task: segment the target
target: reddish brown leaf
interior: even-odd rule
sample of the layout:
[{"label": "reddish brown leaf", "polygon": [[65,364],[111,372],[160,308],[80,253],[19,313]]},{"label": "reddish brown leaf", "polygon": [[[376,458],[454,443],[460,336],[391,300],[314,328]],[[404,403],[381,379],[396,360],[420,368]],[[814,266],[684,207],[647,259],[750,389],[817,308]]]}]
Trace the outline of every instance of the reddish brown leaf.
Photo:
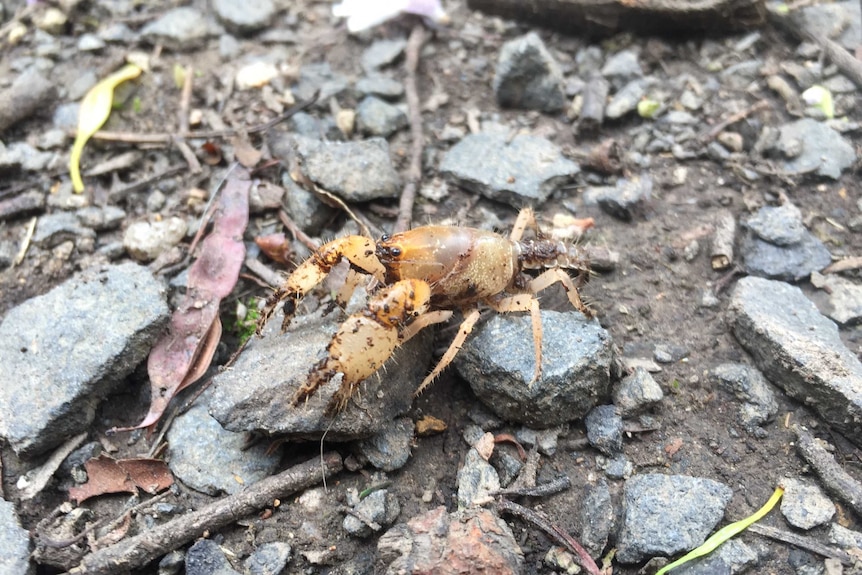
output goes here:
[{"label": "reddish brown leaf", "polygon": [[173,478],[165,462],[161,460],[144,458],[134,459],[116,460],[103,454],[98,457],[89,460],[84,464],[88,475],[87,483],[69,489],[70,499],[79,503],[89,498],[103,494],[129,492],[134,493],[140,488],[152,494],[162,491],[173,484]]},{"label": "reddish brown leaf", "polygon": [[276,233],[255,237],[255,242],[266,255],[271,259],[276,262],[286,266],[290,265],[291,247],[284,233]]},{"label": "reddish brown leaf", "polygon": [[151,351],[148,362],[151,390],[151,403],[149,413],[135,428],[146,427],[158,421],[170,401],[177,392],[197,380],[207,369],[221,334],[221,324],[216,325],[220,302],[234,289],[245,255],[245,249],[242,239],[248,220],[248,197],[251,184],[248,172],[238,166],[227,180],[212,219],[213,230],[200,244],[199,256],[189,269],[187,294],[174,313],[169,330]]}]

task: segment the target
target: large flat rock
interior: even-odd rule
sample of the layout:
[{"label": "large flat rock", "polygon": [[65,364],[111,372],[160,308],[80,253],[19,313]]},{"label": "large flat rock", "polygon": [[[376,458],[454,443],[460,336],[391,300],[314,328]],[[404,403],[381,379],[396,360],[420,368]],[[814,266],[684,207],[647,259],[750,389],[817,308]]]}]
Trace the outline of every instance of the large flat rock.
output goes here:
[{"label": "large flat rock", "polygon": [[735,336],[751,355],[757,366],[770,381],[784,389],[788,395],[810,406],[827,422],[857,444],[862,445],[862,364],[840,339],[837,324],[821,314],[799,288],[782,282],[753,277],[748,277],[739,281],[734,290],[730,306],[731,322]]}]

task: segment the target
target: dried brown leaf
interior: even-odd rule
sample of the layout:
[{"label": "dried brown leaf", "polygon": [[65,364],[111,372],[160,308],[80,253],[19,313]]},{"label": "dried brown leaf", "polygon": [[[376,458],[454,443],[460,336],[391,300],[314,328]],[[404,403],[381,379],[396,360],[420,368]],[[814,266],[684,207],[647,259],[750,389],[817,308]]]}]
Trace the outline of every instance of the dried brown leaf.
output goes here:
[{"label": "dried brown leaf", "polygon": [[165,462],[161,460],[147,458],[118,460],[103,454],[98,457],[89,460],[84,464],[88,475],[88,481],[83,485],[69,488],[69,499],[79,503],[92,497],[104,494],[126,492],[135,494],[139,488],[153,494],[163,490],[173,484],[173,478]]},{"label": "dried brown leaf", "polygon": [[290,266],[291,246],[284,233],[275,233],[256,237],[255,242],[260,249],[272,260],[285,266]]},{"label": "dried brown leaf", "polygon": [[212,217],[213,230],[200,244],[199,256],[189,269],[187,294],[173,314],[169,330],[151,351],[148,362],[151,390],[151,403],[148,415],[135,428],[146,427],[158,421],[172,398],[180,390],[197,380],[207,369],[221,334],[221,325],[217,324],[220,301],[234,289],[245,255],[245,249],[242,239],[248,220],[248,199],[251,182],[247,170],[238,167],[230,174]]}]

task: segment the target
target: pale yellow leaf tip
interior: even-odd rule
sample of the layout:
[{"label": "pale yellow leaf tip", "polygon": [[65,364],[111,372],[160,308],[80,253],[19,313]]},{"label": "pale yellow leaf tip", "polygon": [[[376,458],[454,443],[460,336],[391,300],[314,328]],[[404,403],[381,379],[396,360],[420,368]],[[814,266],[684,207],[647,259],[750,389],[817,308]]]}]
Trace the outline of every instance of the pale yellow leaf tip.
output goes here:
[{"label": "pale yellow leaf tip", "polygon": [[69,169],[74,191],[81,194],[85,187],[80,172],[80,160],[83,149],[86,143],[101,127],[109,117],[112,105],[114,89],[122,82],[136,78],[143,72],[139,66],[132,64],[128,64],[99,82],[84,96],[80,106],[76,138],[70,154]]}]

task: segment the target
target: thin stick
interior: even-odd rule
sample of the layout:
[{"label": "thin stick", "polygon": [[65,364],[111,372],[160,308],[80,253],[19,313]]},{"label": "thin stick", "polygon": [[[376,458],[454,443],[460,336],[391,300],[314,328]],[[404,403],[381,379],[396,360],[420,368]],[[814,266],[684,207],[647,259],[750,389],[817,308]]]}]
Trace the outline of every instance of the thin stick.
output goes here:
[{"label": "thin stick", "polygon": [[252,134],[264,132],[288,119],[292,116],[312,106],[316,101],[319,94],[315,93],[312,97],[294,106],[279,116],[262,124],[246,129],[234,129],[199,131],[189,131],[175,135],[167,133],[138,134],[127,132],[98,131],[91,138],[97,140],[142,144],[169,145],[173,144],[176,138],[189,139],[216,139],[229,138],[241,133]]},{"label": "thin stick", "polygon": [[571,552],[578,556],[582,567],[591,575],[603,575],[592,558],[584,548],[572,537],[561,528],[556,525],[544,514],[527,508],[503,498],[498,498],[496,505],[499,510],[518,517],[533,524],[544,531],[548,535]]},{"label": "thin stick", "polygon": [[851,476],[837,463],[832,455],[808,432],[796,424],[793,429],[797,436],[797,450],[802,457],[814,470],[827,490],[846,503],[858,514],[862,517],[862,485]]},{"label": "thin stick", "polygon": [[[133,570],[144,566],[161,556],[186,544],[206,531],[215,531],[232,523],[278,499],[316,484],[321,480],[319,461],[315,458],[255,483],[240,493],[225,497],[201,508],[108,547],[96,551],[84,557],[80,564],[67,573],[71,574],[109,574]],[[335,452],[324,455],[325,474],[334,475],[342,470],[342,459]]]},{"label": "thin stick", "polygon": [[847,51],[843,46],[832,40],[816,33],[811,29],[799,25],[789,16],[781,15],[769,8],[767,12],[770,21],[790,32],[801,39],[810,41],[820,46],[827,58],[839,68],[857,87],[862,87],[862,63]]},{"label": "thin stick", "polygon": [[768,109],[770,105],[769,101],[764,99],[759,101],[745,109],[733,114],[724,120],[720,122],[698,137],[698,141],[702,144],[706,144],[715,138],[721,132],[731,125],[751,115],[764,109]]},{"label": "thin stick", "polygon": [[37,221],[37,217],[33,217],[29,223],[26,230],[25,237],[19,250],[12,264],[12,268],[23,262],[30,245],[35,229]]},{"label": "thin stick", "polygon": [[411,134],[411,153],[406,182],[401,195],[399,205],[399,214],[393,229],[396,233],[408,230],[412,221],[412,213],[417,191],[421,183],[422,171],[422,157],[424,146],[424,138],[420,105],[418,93],[416,74],[421,49],[425,39],[424,25],[420,23],[414,26],[407,44],[405,66],[406,70],[405,93],[408,105]]},{"label": "thin stick", "polygon": [[568,476],[563,477],[538,485],[534,487],[509,489],[502,489],[493,494],[495,495],[520,496],[541,497],[551,495],[567,489],[571,486],[571,482]]},{"label": "thin stick", "polygon": [[831,558],[839,560],[843,565],[853,565],[853,561],[849,554],[842,550],[824,545],[809,537],[757,523],[756,523],[749,526],[748,530],[757,534],[798,547],[827,558]]},{"label": "thin stick", "polygon": [[[179,134],[187,133],[189,129],[189,111],[192,92],[192,82],[194,74],[194,68],[190,65],[186,70],[180,101],[179,118]],[[179,136],[175,138],[174,142],[188,164],[192,173],[196,174],[202,171],[200,163],[192,150],[184,138]]]}]

